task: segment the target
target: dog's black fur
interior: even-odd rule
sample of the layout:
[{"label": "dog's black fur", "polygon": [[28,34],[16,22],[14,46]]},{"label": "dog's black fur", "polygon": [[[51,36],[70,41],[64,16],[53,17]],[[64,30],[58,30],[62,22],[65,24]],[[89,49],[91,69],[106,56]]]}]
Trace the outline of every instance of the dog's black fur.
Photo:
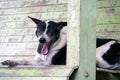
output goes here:
[{"label": "dog's black fur", "polygon": [[[113,69],[120,69],[120,42],[118,40],[110,39],[102,39],[98,38],[97,41],[97,47],[96,54],[98,62],[97,66],[98,64],[98,68],[99,67]],[[101,50],[100,48],[101,46]]]}]

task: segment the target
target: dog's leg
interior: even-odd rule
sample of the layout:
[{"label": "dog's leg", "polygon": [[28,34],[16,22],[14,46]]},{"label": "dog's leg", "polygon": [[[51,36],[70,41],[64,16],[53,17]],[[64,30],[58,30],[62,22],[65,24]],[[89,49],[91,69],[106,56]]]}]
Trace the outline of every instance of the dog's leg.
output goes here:
[{"label": "dog's leg", "polygon": [[20,61],[12,60],[5,60],[7,61],[3,61],[2,64],[3,65],[15,66],[18,65],[29,65],[38,64],[38,62],[34,60],[29,61],[31,60],[18,60]]}]

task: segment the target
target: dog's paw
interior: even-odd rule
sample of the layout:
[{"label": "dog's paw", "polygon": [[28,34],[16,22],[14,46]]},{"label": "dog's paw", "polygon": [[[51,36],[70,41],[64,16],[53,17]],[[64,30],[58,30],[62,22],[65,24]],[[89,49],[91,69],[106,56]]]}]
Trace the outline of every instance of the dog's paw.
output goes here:
[{"label": "dog's paw", "polygon": [[2,65],[6,65],[13,66],[18,65],[18,63],[14,61],[10,60],[5,60],[7,61],[3,61],[2,64]]}]

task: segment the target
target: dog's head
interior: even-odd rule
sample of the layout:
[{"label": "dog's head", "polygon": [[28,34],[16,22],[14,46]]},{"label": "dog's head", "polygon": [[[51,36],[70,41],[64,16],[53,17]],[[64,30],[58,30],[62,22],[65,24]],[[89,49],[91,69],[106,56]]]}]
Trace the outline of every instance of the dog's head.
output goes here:
[{"label": "dog's head", "polygon": [[47,21],[42,21],[38,19],[30,17],[29,17],[36,25],[37,26],[36,35],[39,41],[39,43],[41,47],[41,54],[46,55],[48,54],[49,50],[50,47],[52,43],[54,43],[57,39],[58,41],[58,37],[59,39],[61,29],[65,26],[67,26],[67,22],[61,22]]}]

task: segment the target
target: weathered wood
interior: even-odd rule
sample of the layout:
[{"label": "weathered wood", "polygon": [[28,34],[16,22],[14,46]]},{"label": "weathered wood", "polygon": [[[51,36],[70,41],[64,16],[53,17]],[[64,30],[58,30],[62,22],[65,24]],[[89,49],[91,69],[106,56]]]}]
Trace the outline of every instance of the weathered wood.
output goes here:
[{"label": "weathered wood", "polygon": [[9,49],[14,50],[28,49],[34,49],[38,46],[38,42],[26,42],[20,43],[16,43],[12,42],[14,43],[1,43],[0,45],[0,49],[3,50],[11,50]]},{"label": "weathered wood", "polygon": [[[3,34],[3,36],[0,36],[0,42],[2,43],[6,43],[6,42],[10,43],[14,43],[27,42],[27,43],[30,42],[38,42],[38,40],[35,34],[31,35],[22,35],[16,36],[18,35],[8,36],[10,35],[4,36],[6,34]],[[7,31],[6,30],[6,32],[7,32]]]},{"label": "weathered wood", "polygon": [[0,64],[1,66],[1,62],[8,60],[30,60],[34,59],[34,55],[13,55],[15,56],[11,55],[13,56],[8,55],[6,56],[0,56]]},{"label": "weathered wood", "polygon": [[11,35],[12,36],[17,35],[15,36],[24,35],[35,35],[35,32],[36,28],[22,28],[24,29],[20,28],[22,29],[1,29],[0,32],[0,36],[7,35]]},{"label": "weathered wood", "polygon": [[[20,79],[25,80],[30,79],[35,80],[33,79],[38,80],[36,79],[45,80],[68,80],[71,74],[74,70],[75,68],[76,70],[76,67],[64,66],[48,66],[44,67],[46,66],[33,65],[31,66],[17,66],[14,68],[7,68],[7,66],[3,68],[1,66],[0,71],[0,79],[5,80],[7,79],[12,80],[18,79],[19,80],[19,79],[22,80]],[[32,78],[29,78],[30,77]]]},{"label": "weathered wood", "polygon": [[[17,22],[24,21],[30,21],[30,19],[26,16],[30,16],[35,18],[35,17],[40,19],[43,20],[50,20],[48,19],[52,20],[50,19],[56,19],[67,18],[67,12],[51,12],[49,13],[41,13],[43,14],[39,13],[25,14],[20,15],[22,14],[16,15],[10,15],[4,16],[0,16],[0,22],[5,22],[7,21],[12,22],[10,21],[14,22],[12,21],[19,21]],[[54,16],[53,17],[53,15],[54,15]],[[39,17],[38,18],[38,16],[39,16]]]},{"label": "weathered wood", "polygon": [[97,7],[99,8],[112,7],[120,7],[120,0],[98,0],[97,3]]},{"label": "weathered wood", "polygon": [[118,15],[119,17],[120,13],[120,7],[114,7],[110,8],[103,8],[97,9],[97,15],[100,16],[113,16],[113,15],[117,16]]},{"label": "weathered wood", "polygon": [[[80,30],[80,26],[79,28],[80,24],[80,13],[79,15],[80,11],[80,1],[79,0],[73,1],[74,0],[69,0],[68,3],[68,20],[67,35],[67,65],[79,65],[79,47],[80,41],[79,43],[80,39],[79,41]],[[73,7],[76,6],[77,5],[77,7]]]},{"label": "weathered wood", "polygon": [[4,9],[0,9],[0,14],[1,16],[6,15],[10,15],[23,14],[37,13],[41,13],[52,12],[58,12],[67,11],[67,4],[58,4],[60,5],[54,4],[56,5],[41,6],[34,7],[30,7],[22,8],[24,7],[18,8],[12,8]]},{"label": "weathered wood", "polygon": [[80,23],[81,21],[80,26],[80,55],[79,53],[80,60],[79,64],[80,64],[75,80],[96,80],[95,75],[96,77],[96,69],[95,71],[96,65],[95,53],[96,45],[96,1],[98,0],[81,0],[81,10],[79,11],[82,11],[78,13],[81,14],[80,17]]},{"label": "weathered wood", "polygon": [[36,28],[36,25],[34,23],[26,21],[22,22],[4,22],[0,23],[0,29],[15,29],[28,28],[34,28],[32,27]]},{"label": "weathered wood", "polygon": [[66,77],[0,77],[1,80],[68,80],[68,78]]},{"label": "weathered wood", "polygon": [[120,32],[120,24],[108,24],[104,25],[97,25],[97,30],[96,28],[97,32],[97,37],[102,38],[107,38],[116,39],[120,40],[120,34],[119,36]]},{"label": "weathered wood", "polygon": [[15,56],[13,55],[20,56],[24,56],[22,55],[27,56],[34,55],[35,54],[37,49],[27,49],[19,50],[21,49],[17,50],[10,50],[12,49],[8,50],[3,50],[5,49],[1,50],[0,48],[0,56]]},{"label": "weathered wood", "polygon": [[98,16],[97,20],[97,24],[109,24],[120,23],[120,19],[119,21],[120,17],[120,16],[116,16],[118,15],[114,16]]},{"label": "weathered wood", "polygon": [[[23,68],[19,67],[19,66],[15,68],[0,68],[0,76],[4,77],[2,76],[7,77],[12,77],[10,76],[15,77],[21,76],[22,77],[28,77],[32,76],[36,77],[34,76],[43,77],[64,77],[72,75],[71,74],[72,71],[73,73],[74,67],[70,67],[60,66],[54,66],[48,67],[36,65],[38,66],[35,65],[31,65],[33,66],[31,68],[28,64],[28,70],[26,65],[25,67],[26,67],[25,69],[23,65]],[[36,66],[36,68],[33,67]],[[63,72],[64,70],[64,74]],[[8,74],[10,75],[7,75]]]},{"label": "weathered wood", "polygon": [[111,24],[116,23],[120,23],[120,19],[119,21],[120,17],[120,7],[117,7],[113,8],[107,8],[97,9],[97,13],[98,17],[97,18],[97,24],[110,24],[113,23]]},{"label": "weathered wood", "polygon": [[[21,0],[23,1],[17,0],[15,1],[10,1],[0,2],[0,8],[11,8],[24,7],[37,6],[44,5],[53,4],[57,4],[57,0],[51,0],[47,1],[39,0],[23,0],[25,1]],[[18,5],[18,3],[19,3],[19,4]],[[14,4],[14,5],[13,6],[13,4]]]}]

